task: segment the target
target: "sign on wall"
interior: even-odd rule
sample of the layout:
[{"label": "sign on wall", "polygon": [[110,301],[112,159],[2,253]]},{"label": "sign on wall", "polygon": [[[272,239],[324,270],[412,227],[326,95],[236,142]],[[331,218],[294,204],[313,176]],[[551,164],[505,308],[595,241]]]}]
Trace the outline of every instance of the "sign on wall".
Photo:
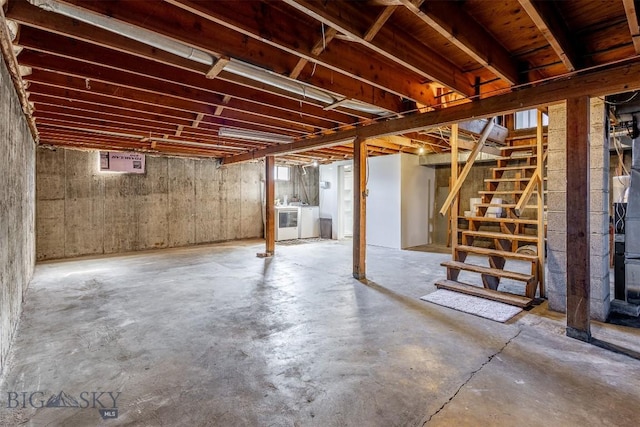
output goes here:
[{"label": "sign on wall", "polygon": [[145,155],[136,153],[110,152],[106,152],[100,151],[100,171],[111,172],[120,172],[144,174],[145,172]]}]

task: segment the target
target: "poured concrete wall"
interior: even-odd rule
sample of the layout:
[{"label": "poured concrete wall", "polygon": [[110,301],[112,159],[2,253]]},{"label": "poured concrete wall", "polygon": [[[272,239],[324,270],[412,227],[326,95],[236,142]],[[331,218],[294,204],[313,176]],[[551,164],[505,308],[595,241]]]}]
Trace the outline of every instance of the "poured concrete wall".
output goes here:
[{"label": "poured concrete wall", "polygon": [[98,153],[63,149],[56,150],[38,149],[37,156],[37,260],[61,258],[92,254],[105,254],[159,248],[183,246],[244,238],[263,237],[261,191],[264,168],[263,163],[249,163],[218,168],[214,160],[203,160],[147,156],[145,175],[104,173],[98,171]]},{"label": "poured concrete wall", "polygon": [[22,301],[33,273],[35,246],[34,228],[35,184],[35,146],[10,77],[4,62],[0,59],[0,280],[0,373],[4,367],[13,335],[20,316]]}]

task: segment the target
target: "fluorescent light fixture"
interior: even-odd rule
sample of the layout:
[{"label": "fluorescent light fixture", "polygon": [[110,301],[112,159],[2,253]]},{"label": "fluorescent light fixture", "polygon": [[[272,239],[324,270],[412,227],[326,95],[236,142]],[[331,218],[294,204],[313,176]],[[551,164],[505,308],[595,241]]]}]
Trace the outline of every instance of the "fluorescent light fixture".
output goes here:
[{"label": "fluorescent light fixture", "polygon": [[[208,66],[213,66],[218,59],[205,51],[182,43],[160,34],[154,32],[80,7],[55,0],[28,0],[31,4],[45,10],[63,15],[165,51]],[[355,100],[345,99],[341,96],[333,93],[259,67],[232,58],[224,67],[224,71],[240,76],[307,98],[331,105],[339,101],[341,107],[379,116],[390,116],[392,112],[374,105]]]},{"label": "fluorescent light fixture", "polygon": [[150,137],[149,140],[157,142],[161,142],[173,144],[198,147],[216,149],[234,150],[241,151],[245,151],[245,148],[224,145],[220,145],[191,141],[179,140],[166,138],[162,138]]},{"label": "fluorescent light fixture", "polygon": [[222,137],[262,142],[285,143],[291,143],[295,140],[291,136],[265,132],[246,130],[233,128],[221,127],[218,133],[219,137]]}]

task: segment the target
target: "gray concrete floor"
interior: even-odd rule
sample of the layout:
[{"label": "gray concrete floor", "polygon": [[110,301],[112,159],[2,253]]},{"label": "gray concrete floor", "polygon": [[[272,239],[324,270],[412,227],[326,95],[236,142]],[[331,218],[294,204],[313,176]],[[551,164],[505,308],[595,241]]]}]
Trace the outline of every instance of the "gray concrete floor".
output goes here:
[{"label": "gray concrete floor", "polygon": [[[640,422],[640,362],[566,337],[562,315],[547,312],[544,304],[503,324],[423,302],[418,297],[435,290],[432,283],[445,274],[439,263],[449,255],[368,247],[367,284],[351,279],[351,242],[327,241],[277,247],[277,257],[262,260],[254,255],[263,249],[262,242],[251,241],[92,259],[81,259],[40,264],[26,299],[19,331],[1,385],[0,425],[50,426],[126,425],[153,426],[194,425],[237,426],[514,426],[637,426]],[[27,399],[25,407],[9,408],[8,393],[43,391],[44,400],[62,390],[82,405],[91,392],[121,392],[117,399],[118,419],[102,420],[96,408],[32,408]],[[625,343],[640,342],[638,330],[595,324],[601,334]],[[110,404],[107,394],[95,406]]]}]

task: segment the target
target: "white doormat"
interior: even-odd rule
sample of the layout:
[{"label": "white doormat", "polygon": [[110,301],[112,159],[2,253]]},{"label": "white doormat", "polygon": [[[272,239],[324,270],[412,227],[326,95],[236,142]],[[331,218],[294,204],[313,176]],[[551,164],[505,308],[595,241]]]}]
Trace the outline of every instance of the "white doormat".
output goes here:
[{"label": "white doormat", "polygon": [[444,289],[440,289],[422,297],[420,299],[460,311],[503,323],[522,311],[521,308],[503,303],[486,299]]}]

